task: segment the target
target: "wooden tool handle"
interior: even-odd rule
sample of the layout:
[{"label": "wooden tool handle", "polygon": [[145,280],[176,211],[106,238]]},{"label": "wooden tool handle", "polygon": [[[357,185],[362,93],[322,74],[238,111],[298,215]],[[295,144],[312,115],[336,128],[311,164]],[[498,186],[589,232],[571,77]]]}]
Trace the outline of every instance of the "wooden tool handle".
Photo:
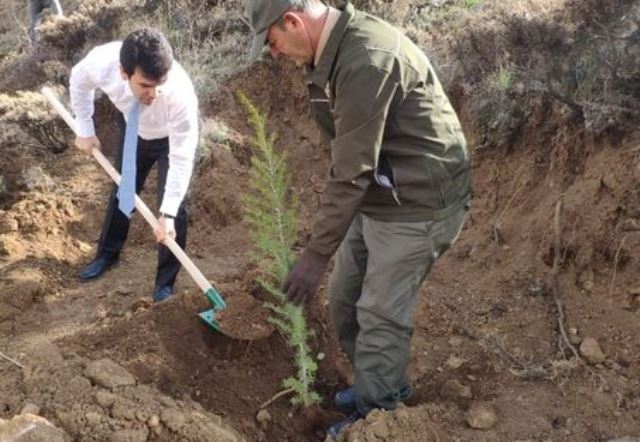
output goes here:
[{"label": "wooden tool handle", "polygon": [[[177,243],[172,238],[167,238],[163,243],[169,248],[196,283],[205,293],[212,287],[208,280],[200,271]],[[55,95],[51,89],[47,87],[43,87],[41,91],[56,111],[64,120],[72,130],[77,135],[76,123],[73,117]],[[93,148],[91,152],[93,156],[116,184],[120,184],[120,175],[98,148]],[[142,200],[136,194],[135,199],[135,206],[138,211],[144,218],[154,229],[158,227],[158,222],[155,216]]]}]

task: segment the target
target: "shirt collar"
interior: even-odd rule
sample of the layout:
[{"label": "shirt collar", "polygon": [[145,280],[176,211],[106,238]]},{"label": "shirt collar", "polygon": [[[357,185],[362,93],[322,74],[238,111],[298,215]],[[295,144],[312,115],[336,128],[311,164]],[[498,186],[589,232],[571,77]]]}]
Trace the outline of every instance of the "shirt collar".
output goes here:
[{"label": "shirt collar", "polygon": [[328,7],[327,18],[319,39],[314,59],[314,66],[317,65],[319,60],[326,45],[327,41],[341,14],[340,10],[336,9],[332,7]]},{"label": "shirt collar", "polygon": [[348,26],[353,17],[355,10],[351,4],[347,3],[331,29],[328,37],[315,66],[308,69],[308,82],[316,85],[324,89],[329,78],[337,53],[340,44]]}]

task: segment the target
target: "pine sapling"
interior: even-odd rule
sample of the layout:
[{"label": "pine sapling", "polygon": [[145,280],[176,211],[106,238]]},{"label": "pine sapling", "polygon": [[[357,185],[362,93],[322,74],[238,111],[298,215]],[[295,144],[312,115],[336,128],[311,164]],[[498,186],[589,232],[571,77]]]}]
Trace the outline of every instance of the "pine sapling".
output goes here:
[{"label": "pine sapling", "polygon": [[297,374],[284,380],[283,386],[294,395],[291,402],[308,406],[319,401],[319,395],[311,389],[317,369],[317,365],[311,356],[308,343],[311,333],[307,327],[302,307],[286,302],[286,298],[279,288],[294,260],[292,249],[297,237],[296,225],[298,205],[298,197],[290,191],[290,179],[286,164],[286,156],[284,152],[278,152],[273,148],[277,135],[266,130],[267,115],[260,112],[240,90],[236,96],[248,113],[248,119],[254,130],[252,141],[254,152],[251,162],[250,176],[248,185],[249,189],[242,197],[245,220],[249,226],[252,238],[256,248],[254,258],[264,271],[266,277],[258,281],[274,298],[274,302],[266,304],[273,314],[270,320],[286,338],[290,347],[294,350]]}]

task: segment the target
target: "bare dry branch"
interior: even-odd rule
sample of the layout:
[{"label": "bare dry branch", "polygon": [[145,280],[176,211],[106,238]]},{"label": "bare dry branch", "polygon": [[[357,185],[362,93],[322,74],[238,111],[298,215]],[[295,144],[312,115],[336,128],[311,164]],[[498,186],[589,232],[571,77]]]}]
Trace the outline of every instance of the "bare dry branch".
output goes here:
[{"label": "bare dry branch", "polygon": [[565,327],[565,317],[560,295],[560,290],[559,275],[562,258],[561,253],[561,217],[562,201],[558,201],[556,205],[554,219],[555,244],[554,251],[555,251],[552,271],[553,283],[553,293],[556,306],[558,313],[558,324],[562,339],[563,344],[570,349],[573,354],[576,358],[580,359],[580,355],[569,339]]}]

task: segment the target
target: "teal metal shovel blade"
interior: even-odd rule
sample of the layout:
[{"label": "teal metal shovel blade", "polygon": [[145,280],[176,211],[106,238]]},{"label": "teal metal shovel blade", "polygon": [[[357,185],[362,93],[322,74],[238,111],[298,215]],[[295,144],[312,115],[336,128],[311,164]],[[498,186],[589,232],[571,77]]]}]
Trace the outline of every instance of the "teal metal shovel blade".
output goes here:
[{"label": "teal metal shovel blade", "polygon": [[208,326],[217,331],[221,331],[219,323],[216,319],[216,313],[222,309],[226,308],[226,303],[214,287],[210,287],[205,294],[208,300],[212,306],[212,308],[204,311],[198,314],[198,315]]}]

